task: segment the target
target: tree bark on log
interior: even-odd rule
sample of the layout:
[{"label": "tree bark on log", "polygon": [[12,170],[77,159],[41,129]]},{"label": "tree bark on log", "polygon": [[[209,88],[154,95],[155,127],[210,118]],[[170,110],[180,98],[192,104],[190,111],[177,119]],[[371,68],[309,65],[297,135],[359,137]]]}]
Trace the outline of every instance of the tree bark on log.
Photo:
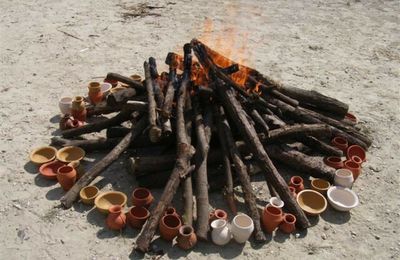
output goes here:
[{"label": "tree bark on log", "polygon": [[327,144],[313,136],[300,136],[296,138],[298,139],[297,140],[301,142],[310,148],[312,148],[320,152],[325,155],[342,157],[344,152],[335,147]]}]

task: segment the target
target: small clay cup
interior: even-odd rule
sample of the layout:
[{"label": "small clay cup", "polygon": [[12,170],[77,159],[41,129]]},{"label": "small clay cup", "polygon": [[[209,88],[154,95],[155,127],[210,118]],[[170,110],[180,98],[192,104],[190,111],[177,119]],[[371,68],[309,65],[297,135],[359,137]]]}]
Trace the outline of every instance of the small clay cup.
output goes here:
[{"label": "small clay cup", "polygon": [[174,215],[166,215],[161,218],[161,219],[159,223],[159,228],[160,234],[163,239],[168,241],[172,241],[178,234],[181,226],[181,222],[178,216]]},{"label": "small clay cup", "polygon": [[338,136],[334,138],[333,138],[331,143],[333,143],[331,144],[344,152],[346,152],[348,146],[348,142],[345,138]]},{"label": "small clay cup", "polygon": [[351,171],[353,175],[354,181],[358,178],[361,173],[361,166],[355,162],[351,160],[347,160],[344,164],[344,167],[342,167]]},{"label": "small clay cup", "polygon": [[151,193],[150,190],[147,189],[142,187],[139,187],[135,189],[132,194],[132,202],[134,206],[142,206],[148,208],[151,204],[153,202],[154,198]]},{"label": "small clay cup", "polygon": [[80,190],[80,195],[79,193],[82,202],[85,204],[90,205],[94,205],[94,201],[95,199],[99,194],[99,189],[95,186],[86,186]]},{"label": "small clay cup", "polygon": [[145,224],[146,220],[150,217],[150,212],[144,207],[138,206],[134,206],[132,207],[131,207],[127,214],[128,223],[129,223],[131,227],[138,229],[141,229],[144,224]]},{"label": "small clay cup", "polygon": [[131,79],[140,83],[142,81],[142,77],[141,76],[137,74],[134,74],[130,76]]},{"label": "small clay cup", "polygon": [[123,229],[126,225],[126,215],[122,212],[123,208],[119,205],[112,205],[109,209],[109,213],[106,219],[106,224],[109,229],[114,230],[119,230]]},{"label": "small clay cup", "polygon": [[209,217],[209,223],[210,223],[215,220],[220,219],[228,220],[226,219],[228,219],[228,215],[227,214],[224,210],[220,209],[216,209],[212,211],[211,210]]},{"label": "small clay cup", "polygon": [[353,145],[349,146],[346,152],[347,159],[352,160],[353,155],[354,156],[358,156],[364,163],[366,160],[366,153],[364,149],[361,146],[357,145]]},{"label": "small clay cup", "polygon": [[317,191],[323,195],[326,195],[327,190],[330,188],[330,183],[328,181],[321,179],[313,179],[311,182],[311,188],[316,191]]},{"label": "small clay cup", "polygon": [[294,188],[296,189],[296,193],[298,193],[303,190],[304,190],[304,184],[303,179],[299,176],[294,176],[290,178],[289,186],[295,187]]},{"label": "small clay cup", "polygon": [[363,162],[363,161],[359,156],[355,155],[354,154],[351,158],[351,162],[352,161],[356,163],[361,166]]},{"label": "small clay cup", "polygon": [[88,86],[88,95],[90,100],[92,104],[97,104],[101,102],[103,98],[103,94],[101,90],[101,86],[99,82],[90,82]]},{"label": "small clay cup", "polygon": [[59,168],[57,172],[57,179],[64,191],[66,191],[70,190],[75,183],[77,174],[74,168],[66,165]]},{"label": "small clay cup", "polygon": [[296,221],[296,217],[293,214],[285,213],[283,217],[283,220],[279,226],[279,229],[284,233],[290,234],[290,233],[294,232],[296,228],[295,225]]},{"label": "small clay cup", "polygon": [[192,248],[196,245],[197,241],[197,237],[195,233],[194,234],[194,230],[191,226],[187,225],[184,225],[180,227],[177,239],[177,244],[180,248],[184,250],[188,250]]},{"label": "small clay cup", "polygon": [[326,165],[334,168],[337,169],[343,168],[343,162],[341,158],[336,156],[331,156],[324,158],[324,162]]},{"label": "small clay cup", "polygon": [[294,198],[298,197],[297,196],[296,190],[295,187],[289,186],[290,193],[291,193]]}]

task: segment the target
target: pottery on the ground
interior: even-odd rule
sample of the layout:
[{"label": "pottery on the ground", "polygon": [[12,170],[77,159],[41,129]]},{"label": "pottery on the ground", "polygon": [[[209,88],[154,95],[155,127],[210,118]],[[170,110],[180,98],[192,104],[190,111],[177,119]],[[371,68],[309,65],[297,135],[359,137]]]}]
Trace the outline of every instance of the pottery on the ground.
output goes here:
[{"label": "pottery on the ground", "polygon": [[332,207],[337,210],[340,211],[349,211],[355,207],[358,206],[359,202],[358,195],[357,197],[356,193],[348,188],[340,187],[336,186],[332,186],[328,191],[327,194],[328,200]]},{"label": "pottery on the ground", "polygon": [[89,205],[93,205],[94,203],[95,198],[99,195],[99,189],[95,186],[87,186],[81,189],[79,194],[82,202],[85,204]]},{"label": "pottery on the ground", "polygon": [[73,146],[68,146],[61,149],[57,152],[57,159],[63,162],[68,163],[75,161],[79,161],[84,158],[85,154],[85,152],[82,148]]},{"label": "pottery on the ground", "polygon": [[80,127],[84,125],[84,122],[80,121],[76,119],[70,119],[72,120],[67,120],[65,124],[65,128],[67,129],[71,129]]},{"label": "pottery on the ground", "polygon": [[130,76],[131,79],[135,81],[140,82],[142,81],[142,77],[141,76],[137,74],[134,74]]},{"label": "pottery on the ground", "polygon": [[343,162],[341,158],[341,157],[334,156],[330,156],[325,158],[324,159],[324,163],[327,165],[336,169],[339,169],[343,167]]},{"label": "pottery on the ground", "polygon": [[142,206],[148,208],[151,204],[153,202],[154,198],[151,193],[150,190],[147,189],[142,187],[139,187],[135,189],[132,194],[132,202],[134,206]]},{"label": "pottery on the ground", "polygon": [[355,162],[351,160],[348,160],[344,162],[344,166],[343,168],[350,170],[353,174],[354,181],[358,178],[361,173],[361,166]]},{"label": "pottery on the ground", "polygon": [[118,85],[118,81],[116,80],[106,78],[105,77],[104,82],[107,83],[111,84],[113,88],[117,86]]},{"label": "pottery on the ground", "polygon": [[290,178],[289,186],[295,187],[294,188],[296,189],[296,193],[298,193],[303,190],[304,190],[304,186],[303,179],[299,176],[294,176]]},{"label": "pottery on the ground", "polygon": [[353,155],[350,160],[356,163],[361,166],[363,162],[363,161],[359,156],[355,155]]},{"label": "pottery on the ground", "polygon": [[344,137],[338,136],[334,138],[333,138],[331,142],[333,146],[335,146],[336,147],[344,152],[346,152],[348,146],[348,142]]},{"label": "pottery on the ground", "polygon": [[291,193],[294,198],[298,197],[297,196],[296,190],[295,187],[289,186],[290,193]]},{"label": "pottery on the ground", "polygon": [[226,220],[228,219],[228,215],[227,214],[224,210],[220,209],[214,209],[216,210],[212,210],[209,214],[209,221],[210,223],[215,220],[218,219],[222,219]]},{"label": "pottery on the ground", "polygon": [[123,193],[118,191],[110,191],[108,192],[102,193],[97,196],[94,201],[95,205],[99,212],[106,214],[108,213],[108,209],[113,205],[119,205],[122,207],[126,204],[127,200],[127,196]]},{"label": "pottery on the ground", "polygon": [[71,114],[72,102],[72,98],[70,97],[63,97],[59,99],[59,108],[61,113],[65,115],[66,114]]},{"label": "pottery on the ground", "polygon": [[347,148],[346,155],[348,159],[352,159],[353,156],[358,156],[364,163],[366,160],[366,153],[364,149],[361,146],[357,145],[352,145]]},{"label": "pottery on the ground", "polygon": [[192,248],[196,245],[197,241],[197,237],[195,233],[194,232],[194,228],[189,225],[184,225],[180,227],[177,239],[177,245],[182,249],[187,250]]},{"label": "pottery on the ground", "polygon": [[159,228],[160,234],[163,239],[168,241],[172,241],[178,234],[179,233],[179,229],[181,226],[181,222],[178,216],[174,215],[166,215],[161,218],[161,219],[159,223]]},{"label": "pottery on the ground", "polygon": [[101,102],[103,98],[103,94],[101,90],[101,84],[98,82],[90,82],[88,86],[88,95],[90,100],[92,104],[97,104]]},{"label": "pottery on the ground", "polygon": [[145,224],[146,220],[150,217],[150,213],[145,207],[139,206],[135,206],[131,207],[127,214],[128,223],[134,228],[139,229]]},{"label": "pottery on the ground", "polygon": [[327,202],[324,196],[318,192],[313,190],[309,190],[308,189],[301,191],[297,196],[297,203],[298,203],[300,207],[306,214],[315,216],[320,214],[324,211],[325,211],[327,206]]},{"label": "pottery on the ground", "polygon": [[101,84],[101,92],[103,93],[103,97],[104,96],[109,94],[111,89],[112,89],[112,85],[110,83],[104,82],[102,83]]},{"label": "pottery on the ground", "polygon": [[274,207],[281,208],[283,208],[284,204],[283,200],[279,199],[281,198],[275,197],[271,197],[269,201],[269,204]]},{"label": "pottery on the ground", "polygon": [[84,99],[84,98],[80,96],[76,96],[72,101],[71,114],[74,118],[75,119],[81,121],[86,121],[86,117],[87,113],[85,104]]},{"label": "pottery on the ground", "polygon": [[49,162],[54,160],[56,157],[57,149],[51,146],[44,146],[42,147],[36,148],[30,152],[30,161],[35,164],[37,165],[41,165]]},{"label": "pottery on the ground", "polygon": [[353,184],[354,180],[354,179],[353,175],[351,171],[347,169],[338,169],[337,171],[336,169],[334,180],[334,185],[348,188],[351,188]]},{"label": "pottery on the ground", "polygon": [[231,226],[231,232],[234,239],[237,243],[245,243],[250,237],[254,230],[254,225],[253,221],[248,215],[244,214],[237,214],[232,221]]},{"label": "pottery on the ground", "polygon": [[227,221],[223,219],[217,219],[211,222],[211,224],[212,231],[211,232],[211,237],[214,244],[222,246],[227,244],[231,240],[232,236],[230,229],[229,229]]},{"label": "pottery on the ground", "polygon": [[317,191],[323,195],[326,195],[327,190],[330,188],[330,183],[328,181],[321,179],[313,179],[311,182],[311,188],[316,191]]},{"label": "pottery on the ground", "polygon": [[73,161],[69,163],[68,164],[68,165],[74,168],[77,172],[77,179],[79,179],[83,176],[85,172],[84,173],[84,169],[80,162],[81,161]]},{"label": "pottery on the ground", "polygon": [[264,228],[267,233],[272,233],[278,226],[282,221],[283,217],[283,213],[281,209],[279,208],[274,207],[270,205],[268,205],[264,208],[262,216],[262,223]]},{"label": "pottery on the ground", "polygon": [[59,168],[57,172],[57,179],[64,191],[66,191],[70,190],[75,183],[77,174],[74,168],[66,165]]},{"label": "pottery on the ground", "polygon": [[44,164],[40,166],[39,171],[41,175],[42,176],[47,179],[53,180],[57,180],[57,173],[59,168],[66,165],[64,163],[57,160],[55,160]]},{"label": "pottery on the ground", "polygon": [[112,205],[109,209],[109,213],[106,219],[106,224],[109,229],[114,230],[119,230],[123,229],[126,225],[126,215],[122,212],[123,208],[119,205]]},{"label": "pottery on the ground", "polygon": [[283,232],[289,234],[295,231],[296,227],[295,228],[296,218],[293,214],[285,213],[283,216],[283,220],[279,226],[279,229]]},{"label": "pottery on the ground", "polygon": [[345,119],[353,123],[354,124],[358,123],[358,118],[353,114],[349,112],[345,115]]},{"label": "pottery on the ground", "polygon": [[164,212],[164,215],[174,215],[179,216],[179,215],[174,207],[170,206],[166,208]]}]

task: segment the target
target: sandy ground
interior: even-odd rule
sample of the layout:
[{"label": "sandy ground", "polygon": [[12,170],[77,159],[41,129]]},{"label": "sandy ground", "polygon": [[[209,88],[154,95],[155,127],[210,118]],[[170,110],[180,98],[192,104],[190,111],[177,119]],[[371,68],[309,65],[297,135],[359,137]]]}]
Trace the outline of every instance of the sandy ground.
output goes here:
[{"label": "sandy ground", "polygon": [[[42,179],[36,174],[37,169],[28,162],[28,153],[33,147],[48,144],[51,136],[59,133],[57,100],[60,96],[86,93],[86,85],[93,77],[102,76],[111,71],[128,75],[138,72],[142,75],[142,62],[150,56],[156,57],[161,63],[168,51],[176,51],[193,37],[204,36],[214,46],[222,48],[234,42],[236,55],[246,54],[248,64],[269,75],[286,83],[309,89],[315,89],[349,103],[352,111],[360,117],[361,127],[373,137],[374,143],[368,154],[368,160],[354,189],[359,195],[361,204],[349,214],[342,214],[329,210],[318,219],[313,219],[314,226],[307,231],[289,236],[278,233],[261,246],[249,242],[242,246],[232,242],[223,248],[201,242],[192,252],[184,252],[157,239],[156,244],[166,252],[164,258],[186,257],[190,259],[205,258],[275,258],[306,257],[320,259],[348,258],[353,259],[400,259],[399,159],[397,154],[400,148],[399,129],[400,26],[399,21],[400,6],[398,1],[182,1],[171,0],[153,1],[148,5],[160,8],[149,8],[137,1],[43,1],[1,0],[0,70],[2,79],[0,85],[1,118],[0,133],[0,259],[122,259],[143,257],[131,252],[137,232],[127,228],[122,234],[111,232],[104,228],[104,217],[94,210],[80,204],[69,210],[60,210],[58,200],[63,193],[57,184]],[[122,159],[115,163],[103,175],[106,181],[100,181],[97,185],[120,190],[131,194],[131,177],[126,174]],[[213,194],[211,205],[226,207],[220,194]],[[104,154],[90,154],[86,165]],[[258,189],[258,196],[265,201],[267,197],[264,189]],[[255,184],[260,187],[264,183],[260,181]]]}]

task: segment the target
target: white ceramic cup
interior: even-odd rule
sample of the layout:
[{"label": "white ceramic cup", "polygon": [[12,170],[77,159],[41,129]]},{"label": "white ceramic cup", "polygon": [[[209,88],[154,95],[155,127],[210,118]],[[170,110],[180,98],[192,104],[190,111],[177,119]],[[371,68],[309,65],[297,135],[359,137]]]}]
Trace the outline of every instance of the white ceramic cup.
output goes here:
[{"label": "white ceramic cup", "polygon": [[334,184],[335,186],[339,186],[347,188],[351,188],[353,184],[354,180],[354,179],[353,175],[351,171],[347,169],[339,169],[335,171]]},{"label": "white ceramic cup", "polygon": [[254,225],[253,221],[248,215],[244,214],[237,214],[232,221],[231,225],[231,229],[232,235],[236,242],[239,243],[245,243],[249,238],[253,232],[254,230]]},{"label": "white ceramic cup", "polygon": [[71,114],[72,100],[72,98],[70,97],[61,97],[59,101],[59,108],[62,114]]}]

